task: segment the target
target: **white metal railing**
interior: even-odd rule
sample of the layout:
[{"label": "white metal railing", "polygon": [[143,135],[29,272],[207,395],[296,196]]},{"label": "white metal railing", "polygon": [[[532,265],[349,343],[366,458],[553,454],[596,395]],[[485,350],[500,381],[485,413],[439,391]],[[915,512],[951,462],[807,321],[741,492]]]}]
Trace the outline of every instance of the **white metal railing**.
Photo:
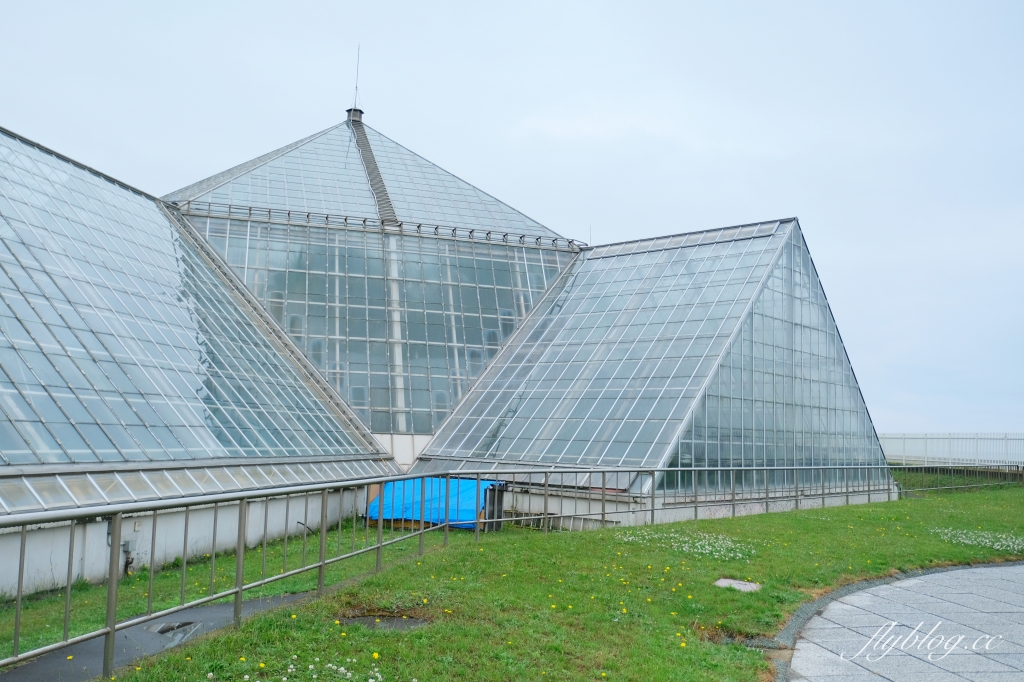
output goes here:
[{"label": "white metal railing", "polygon": [[[316,570],[318,594],[325,589],[325,570],[332,564],[365,556],[376,571],[382,569],[384,548],[415,540],[422,555],[425,535],[440,533],[447,546],[450,527],[473,529],[475,538],[508,523],[550,530],[582,530],[610,525],[643,524],[888,500],[913,491],[948,491],[1021,483],[1020,467],[906,466],[861,464],[844,466],[635,469],[545,469],[534,467],[465,470],[392,476],[352,481],[333,481],[283,488],[7,515],[0,517],[0,540],[9,539],[9,556],[17,571],[16,590],[2,602],[0,628],[13,634],[7,653],[0,653],[2,667],[93,638],[104,637],[103,676],[113,675],[116,632],[212,601],[233,599],[235,624],[240,624],[244,592]],[[105,565],[106,603],[104,626],[81,632],[71,630],[72,588],[75,579],[76,537],[86,538],[82,524],[98,525],[100,558]],[[52,588],[62,592],[62,610],[64,635],[52,629],[48,644],[36,637],[37,647],[22,652],[24,596],[34,590],[26,584],[26,568],[40,554],[61,573]],[[132,560],[126,536],[142,530],[149,552],[135,550],[147,565],[147,602],[130,613],[118,609],[118,590]],[[475,497],[474,512],[467,519],[452,515],[451,494],[467,487]],[[187,586],[187,567],[198,562],[209,565],[209,589]],[[272,534],[284,541],[280,569],[268,565],[267,542]],[[234,567],[231,588],[215,583],[218,555]],[[154,600],[154,573],[181,571],[169,577],[173,590]],[[288,560],[289,538],[301,543],[301,559]],[[501,494],[487,492],[481,481],[496,481]],[[49,534],[43,543],[29,537],[42,531]],[[303,511],[289,518],[293,506]]]},{"label": "white metal railing", "polygon": [[879,439],[887,461],[892,464],[921,465],[1000,465],[1019,466],[1024,465],[1024,433],[895,433],[891,434],[879,434]]}]

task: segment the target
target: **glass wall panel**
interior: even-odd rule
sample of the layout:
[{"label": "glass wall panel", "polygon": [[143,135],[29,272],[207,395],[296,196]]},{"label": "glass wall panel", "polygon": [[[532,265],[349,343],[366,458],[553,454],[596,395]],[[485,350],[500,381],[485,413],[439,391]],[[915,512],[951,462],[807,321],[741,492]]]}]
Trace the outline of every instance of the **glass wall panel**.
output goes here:
[{"label": "glass wall panel", "polygon": [[[310,380],[246,310],[246,304],[152,200],[13,137],[0,134],[0,416],[1,458],[12,464],[226,457],[364,455],[379,459],[356,419],[323,400]],[[315,253],[285,250],[280,273],[289,274],[289,264],[321,263]],[[215,235],[239,259],[238,243],[227,241],[232,227],[222,224]],[[283,307],[291,285],[305,297],[308,279],[279,286]]]},{"label": "glass wall panel", "polygon": [[[885,464],[879,442],[803,237],[798,227],[793,230],[755,303],[711,376],[704,394],[694,407],[692,422],[680,436],[677,454],[670,459],[669,466],[694,467],[813,467],[860,464]],[[764,478],[749,472],[737,479],[737,485],[762,486]],[[795,475],[779,472],[771,479],[774,483],[792,485]],[[808,483],[820,486],[820,472],[807,478]],[[844,473],[832,472],[825,477],[840,482]],[[717,484],[710,479],[700,479],[710,487]]]},{"label": "glass wall panel", "polygon": [[225,256],[235,247],[241,255],[231,265],[277,321],[374,432],[431,434],[574,256],[570,251],[515,244],[475,242],[412,234],[399,235],[370,230],[270,224],[257,221],[229,220],[192,215],[188,219]]},{"label": "glass wall panel", "polygon": [[689,246],[664,239],[628,244],[626,249],[596,249],[571,265],[559,291],[528,319],[515,345],[502,350],[426,450],[426,457],[489,458],[568,465],[634,466],[660,465],[672,447],[694,397],[707,379],[794,222],[764,224],[728,241],[701,238]]}]

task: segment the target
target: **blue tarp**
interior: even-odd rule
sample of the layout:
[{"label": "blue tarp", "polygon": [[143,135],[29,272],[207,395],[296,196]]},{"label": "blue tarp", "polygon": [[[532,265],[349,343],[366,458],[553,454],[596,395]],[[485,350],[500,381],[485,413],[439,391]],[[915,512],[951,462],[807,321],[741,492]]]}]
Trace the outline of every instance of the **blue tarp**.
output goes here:
[{"label": "blue tarp", "polygon": [[[383,520],[420,521],[420,499],[422,480],[418,478],[384,484],[383,493],[369,503],[368,518],[374,520],[379,518],[380,501],[383,501]],[[499,484],[499,481],[480,480],[479,505],[477,509],[476,480],[450,478],[448,517],[452,527],[473,528],[479,511],[483,508],[486,489]],[[426,478],[424,509],[424,518],[427,523],[442,524],[445,519],[445,478]]]}]

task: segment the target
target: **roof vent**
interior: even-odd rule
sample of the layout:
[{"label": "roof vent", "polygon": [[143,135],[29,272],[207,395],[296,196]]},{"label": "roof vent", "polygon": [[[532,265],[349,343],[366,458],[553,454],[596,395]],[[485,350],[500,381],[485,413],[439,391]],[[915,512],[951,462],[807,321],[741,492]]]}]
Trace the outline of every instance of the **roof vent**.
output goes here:
[{"label": "roof vent", "polygon": [[361,122],[361,119],[363,112],[361,109],[355,108],[351,108],[347,110],[348,117],[348,121],[354,122],[356,121]]}]

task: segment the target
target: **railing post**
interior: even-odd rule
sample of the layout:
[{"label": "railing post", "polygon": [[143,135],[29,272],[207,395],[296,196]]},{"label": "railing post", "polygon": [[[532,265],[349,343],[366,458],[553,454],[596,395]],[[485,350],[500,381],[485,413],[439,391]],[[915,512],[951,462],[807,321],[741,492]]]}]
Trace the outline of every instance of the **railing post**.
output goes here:
[{"label": "railing post", "polygon": [[114,663],[117,614],[116,613],[120,565],[122,513],[113,514],[110,523],[110,543],[108,559],[108,573],[107,580],[108,584],[106,610],[106,631],[104,644],[103,665],[103,676],[110,679],[114,673]]},{"label": "railing post", "polygon": [[155,568],[157,525],[157,517],[158,513],[155,509],[152,514],[151,535],[151,544],[149,562],[147,600],[147,614],[152,614],[153,596],[153,587]]},{"label": "railing post", "polygon": [[481,496],[481,475],[478,471],[476,475],[476,482],[475,499],[474,518],[475,542],[479,543],[480,537],[480,526]]},{"label": "railing post", "polygon": [[736,506],[735,503],[735,468],[730,467],[730,479],[731,501],[731,517],[735,517]]},{"label": "railing post", "polygon": [[[324,591],[326,552],[326,546],[328,527],[328,498],[329,494],[327,488],[321,492],[320,527],[319,559],[318,574],[318,594],[322,595]],[[341,531],[340,528],[340,513],[339,516],[339,536]]]},{"label": "railing post", "polygon": [[692,476],[692,482],[694,506],[694,520],[698,520],[699,516],[698,513],[698,472],[697,467],[691,466]]},{"label": "railing post", "polygon": [[549,480],[550,474],[546,472],[544,479],[543,511],[542,522],[545,534],[549,531],[548,514],[549,486]]},{"label": "railing post", "polygon": [[[69,636],[71,601],[71,591],[74,577],[74,546],[76,521],[73,519],[70,523],[70,532],[68,565],[65,598],[65,608],[63,630],[63,639],[67,640]],[[152,566],[150,572],[150,586],[149,593],[150,597],[149,606],[149,613],[151,613],[152,593]]]},{"label": "railing post", "polygon": [[443,543],[446,548],[449,543],[450,511],[450,488],[451,476],[450,473],[446,474],[445,487],[444,516],[444,536]]},{"label": "railing post", "polygon": [[184,605],[185,601],[185,595],[187,575],[188,536],[190,512],[191,507],[186,507],[184,515],[183,545],[182,554],[180,590],[180,605]]},{"label": "railing post", "polygon": [[420,510],[420,526],[419,549],[419,555],[423,556],[424,552],[425,515],[426,480],[426,476],[421,477]]},{"label": "railing post", "polygon": [[[377,498],[378,504],[377,535],[377,543],[376,554],[375,571],[379,572],[382,568],[383,532],[383,519],[384,483],[378,484],[378,494]],[[394,485],[393,487],[393,498],[394,496]]]},{"label": "railing post", "polygon": [[215,565],[217,546],[217,537],[219,506],[218,502],[213,504],[212,548],[210,554],[211,562],[211,568],[209,590],[210,595],[215,594]]},{"label": "railing post", "polygon": [[764,472],[764,480],[765,502],[765,513],[769,513],[770,509],[769,504],[769,471],[766,465]]},{"label": "railing post", "polygon": [[826,489],[825,477],[824,475],[825,469],[823,466],[820,470],[821,483],[822,497],[821,495],[822,505],[822,509],[825,509]]},{"label": "railing post", "polygon": [[21,525],[18,579],[16,598],[16,603],[13,646],[13,655],[17,656],[19,652],[20,629],[21,619],[23,590],[25,563],[27,536],[27,526]]},{"label": "railing post", "polygon": [[233,620],[235,627],[240,627],[242,612],[244,577],[244,565],[248,509],[248,501],[242,498],[239,503],[236,539],[236,546],[235,589],[233,611]]},{"label": "railing post", "polygon": [[604,527],[606,522],[606,489],[607,491],[606,480],[607,472],[602,470],[602,476],[601,483],[602,481],[601,504],[601,526]]},{"label": "railing post", "polygon": [[650,518],[651,526],[655,524],[656,489],[656,475],[654,470],[650,471],[651,479],[651,509]]},{"label": "railing post", "polygon": [[849,472],[849,467],[844,465],[844,476],[845,498],[845,502],[846,506],[849,506],[850,502]]}]

